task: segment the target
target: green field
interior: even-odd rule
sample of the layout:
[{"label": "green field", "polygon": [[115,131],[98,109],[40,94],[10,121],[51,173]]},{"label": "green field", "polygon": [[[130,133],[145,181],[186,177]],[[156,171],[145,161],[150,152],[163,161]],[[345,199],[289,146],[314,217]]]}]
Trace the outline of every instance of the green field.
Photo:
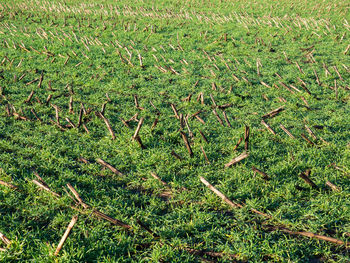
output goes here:
[{"label": "green field", "polygon": [[[280,0],[194,0],[180,1],[120,0],[92,0],[87,3],[81,0],[1,0],[0,5],[0,262],[350,262],[350,2],[346,0]],[[71,230],[61,249],[57,248],[72,219]]]}]

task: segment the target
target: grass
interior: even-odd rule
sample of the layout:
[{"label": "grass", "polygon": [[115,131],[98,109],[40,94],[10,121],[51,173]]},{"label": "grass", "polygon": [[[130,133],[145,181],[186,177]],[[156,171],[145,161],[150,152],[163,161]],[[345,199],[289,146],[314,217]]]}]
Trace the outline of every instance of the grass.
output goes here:
[{"label": "grass", "polygon": [[[216,262],[348,262],[349,221],[350,97],[348,80],[350,75],[349,8],[347,1],[271,1],[267,0],[223,1],[188,1],[180,4],[173,1],[97,1],[86,4],[79,0],[59,1],[4,0],[0,5],[0,145],[0,180],[18,186],[17,191],[0,184],[0,231],[12,242],[7,245],[0,240],[0,261],[5,262]],[[282,224],[292,231],[305,231],[342,240],[346,244],[340,245],[277,230]],[[244,141],[234,150],[239,138],[243,138],[246,125],[250,128],[248,158],[225,170],[224,165],[246,151]],[[200,181],[200,175],[232,201],[246,205],[241,209],[232,209]],[[93,216],[94,208],[131,226],[129,231]],[[54,252],[72,217],[78,214],[78,220],[57,257]],[[71,184],[90,208],[77,207],[63,188]],[[59,199],[32,183],[34,172],[38,173],[52,190],[62,195]],[[281,106],[285,109],[265,122],[277,133],[272,135],[261,123],[263,115]],[[184,123],[182,130],[171,104],[184,116],[189,115],[188,122],[193,138]],[[104,114],[116,136],[113,141],[104,120],[95,115],[106,102]],[[310,178],[319,188],[314,190],[297,175],[311,169]],[[82,120],[89,132],[82,126],[72,129],[66,118],[77,126],[82,103],[87,111]],[[141,116],[145,119],[139,133],[144,149],[132,138]],[[96,162],[100,157],[121,172],[122,176],[116,175]],[[190,157],[180,133],[180,129],[186,134],[193,152]],[[267,181],[252,170],[253,165],[271,178]],[[252,213],[252,208],[270,215],[270,219]],[[224,110],[232,127],[226,123],[221,105],[231,104]],[[328,180],[340,190],[334,192],[325,184]],[[279,127],[284,125],[296,139],[291,138]],[[156,173],[167,186],[151,176],[150,172]],[[213,112],[214,107],[223,122],[221,126]],[[191,116],[200,110],[199,116],[205,123]],[[306,130],[305,124],[313,131],[316,139]],[[54,106],[58,106],[59,126]],[[302,134],[312,141],[312,145],[302,138]],[[200,147],[207,153],[208,164]],[[203,104],[197,98],[203,93]],[[89,163],[78,161],[83,156]],[[182,160],[172,156],[173,150]],[[129,129],[120,120],[128,121]],[[191,93],[191,100],[184,100]],[[71,98],[73,108],[68,107]]]}]

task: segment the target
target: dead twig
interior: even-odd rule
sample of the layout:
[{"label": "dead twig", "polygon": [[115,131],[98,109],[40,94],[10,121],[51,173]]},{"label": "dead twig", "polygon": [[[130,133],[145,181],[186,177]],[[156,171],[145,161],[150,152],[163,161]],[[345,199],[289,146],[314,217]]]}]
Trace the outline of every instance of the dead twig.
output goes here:
[{"label": "dead twig", "polygon": [[78,215],[74,216],[73,217],[67,228],[58,245],[54,254],[56,256],[57,256],[62,248],[64,243],[68,237],[71,231],[78,219]]}]

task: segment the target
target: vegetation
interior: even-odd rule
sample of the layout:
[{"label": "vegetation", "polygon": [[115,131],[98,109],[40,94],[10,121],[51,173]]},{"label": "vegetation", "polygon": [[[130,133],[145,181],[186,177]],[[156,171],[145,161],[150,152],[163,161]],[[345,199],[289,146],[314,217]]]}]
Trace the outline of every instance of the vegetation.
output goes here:
[{"label": "vegetation", "polygon": [[349,2],[345,0],[326,1],[258,0],[228,1],[191,0],[185,1],[123,1],[41,0],[2,0],[0,7],[0,262],[244,262],[349,262],[350,220],[350,128],[350,27]]}]

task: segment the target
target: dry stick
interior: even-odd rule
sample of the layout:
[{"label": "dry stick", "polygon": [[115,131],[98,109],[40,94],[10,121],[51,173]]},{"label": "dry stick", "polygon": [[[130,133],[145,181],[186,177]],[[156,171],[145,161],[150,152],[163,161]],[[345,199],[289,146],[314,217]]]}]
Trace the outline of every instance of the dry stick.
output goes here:
[{"label": "dry stick", "polygon": [[276,135],[275,131],[263,120],[261,120],[261,124],[262,124],[274,135]]},{"label": "dry stick", "polygon": [[164,185],[164,186],[168,186],[168,184],[162,180],[159,176],[152,172],[150,172],[151,176],[156,179]]},{"label": "dry stick", "polygon": [[174,152],[176,151],[172,151],[171,153],[172,157],[173,155],[176,159],[183,160],[181,156],[180,156],[176,153]]},{"label": "dry stick", "polygon": [[208,164],[210,164],[210,161],[209,161],[207,156],[205,152],[203,147],[202,146],[201,144],[201,150],[204,156],[206,161],[207,161]]},{"label": "dry stick", "polygon": [[151,127],[151,129],[154,129],[158,123],[158,118],[156,118],[153,123]]},{"label": "dry stick", "polygon": [[172,109],[174,113],[176,118],[179,119],[180,118],[178,114],[178,112],[174,104],[170,104]]},{"label": "dry stick", "polygon": [[[92,214],[101,219],[103,219],[115,225],[120,226],[126,229],[130,229],[131,227],[132,226],[128,225],[121,221],[113,218],[95,209],[93,209]],[[75,197],[78,201],[78,204],[82,205],[84,209],[90,208],[90,206],[83,202],[82,198],[81,198],[76,190],[69,184],[67,184],[68,187],[74,195]],[[77,202],[77,201],[68,194],[73,200],[76,204]],[[80,212],[82,212],[81,211],[74,207],[70,207]]]},{"label": "dry stick", "polygon": [[230,161],[229,163],[225,164],[225,168],[227,168],[241,161],[249,156],[249,154],[245,152],[243,153]]},{"label": "dry stick", "polygon": [[199,132],[205,142],[208,143],[208,141],[205,135],[204,134],[200,129]]},{"label": "dry stick", "polygon": [[290,138],[295,139],[295,138],[283,124],[280,124],[280,127]]},{"label": "dry stick", "polygon": [[83,112],[86,116],[88,114],[86,109],[85,108],[84,103],[81,103],[81,107],[83,110]]},{"label": "dry stick", "polygon": [[310,140],[303,134],[301,134],[301,137],[305,140],[310,144],[314,146],[315,144]]},{"label": "dry stick", "polygon": [[103,160],[99,158],[95,160],[97,161],[96,162],[112,171],[115,174],[120,176],[124,176],[122,175],[124,174],[119,171],[114,167],[108,163]]},{"label": "dry stick", "polygon": [[236,145],[234,146],[233,151],[234,151],[238,148],[240,144],[243,140],[243,137],[240,137]]},{"label": "dry stick", "polygon": [[293,91],[283,82],[279,81],[280,86],[281,85],[289,91],[290,93],[295,94],[294,91]]},{"label": "dry stick", "polygon": [[59,116],[59,110],[57,105],[51,104],[51,105],[55,110],[55,114],[56,122],[59,126],[60,125]]},{"label": "dry stick", "polygon": [[89,164],[89,161],[83,157],[79,157],[78,160],[86,164]]},{"label": "dry stick", "polygon": [[149,101],[152,107],[156,110],[158,115],[162,114],[161,113],[158,109],[152,102],[153,101]]},{"label": "dry stick", "polygon": [[33,171],[33,173],[41,183],[47,187],[48,187],[48,186],[41,176],[35,171]]},{"label": "dry stick", "polygon": [[327,180],[326,185],[332,189],[334,191],[339,192],[342,191],[338,188],[340,187],[338,187],[329,181],[328,182]]},{"label": "dry stick", "polygon": [[[306,87],[307,85],[306,84],[301,78],[297,77],[297,78],[301,83],[302,85]],[[308,92],[310,95],[312,94]]]},{"label": "dry stick", "polygon": [[[310,95],[312,95],[308,88],[307,89],[306,85],[302,84],[301,87]],[[300,80],[302,81],[301,78]],[[299,78],[298,77],[298,79],[299,79]]]},{"label": "dry stick", "polygon": [[205,123],[206,122],[197,115],[195,115],[195,118],[204,125]]},{"label": "dry stick", "polygon": [[144,119],[145,118],[141,117],[138,123],[138,125],[132,138],[134,141],[138,136],[139,132],[142,126]]},{"label": "dry stick", "polygon": [[216,106],[220,109],[225,109],[231,107],[232,107],[233,104],[232,103],[229,103],[225,104]]},{"label": "dry stick", "polygon": [[189,137],[192,138],[194,137],[193,133],[190,128],[188,121],[188,117],[190,116],[186,115],[186,117],[184,119],[185,124],[188,131]]},{"label": "dry stick", "polygon": [[28,85],[33,84],[34,83],[40,80],[39,79],[40,78],[35,79],[25,84]]},{"label": "dry stick", "polygon": [[321,63],[323,64],[323,67],[325,71],[325,76],[327,77],[328,75],[332,75],[331,74],[328,69],[327,65],[325,63]]},{"label": "dry stick", "polygon": [[306,107],[306,108],[310,109],[309,105],[306,99],[302,96],[300,96],[301,99],[304,103]]},{"label": "dry stick", "polygon": [[245,126],[245,132],[244,136],[245,144],[245,150],[248,151],[249,147],[249,142],[250,130],[249,126]]},{"label": "dry stick", "polygon": [[300,72],[300,73],[305,74],[304,71],[303,71],[298,63],[299,62],[295,62],[295,63],[297,67]]},{"label": "dry stick", "polygon": [[135,139],[139,144],[141,148],[142,149],[146,149],[146,146],[143,144],[141,139],[140,136],[136,136]]},{"label": "dry stick", "polygon": [[333,66],[334,69],[339,77],[341,81],[345,81],[344,80],[338,70],[337,66]]},{"label": "dry stick", "polygon": [[240,204],[239,203],[235,203],[230,200],[223,194],[218,190],[202,177],[200,177],[201,182],[204,184],[217,195],[225,202],[231,207],[234,208],[242,208],[244,207]]},{"label": "dry stick", "polygon": [[53,96],[52,94],[49,94],[46,100],[46,104],[48,105],[51,100]]},{"label": "dry stick", "polygon": [[56,257],[62,248],[63,246],[63,245],[67,238],[70,232],[77,221],[78,217],[77,215],[75,216],[73,216],[73,217],[67,228],[58,245],[54,254]]},{"label": "dry stick", "polygon": [[25,103],[29,103],[33,96],[35,91],[33,90],[32,90],[28,97],[25,101]]},{"label": "dry stick", "polygon": [[319,77],[315,69],[313,69],[314,74],[316,78],[316,81],[318,85],[321,85],[321,83],[319,79]]},{"label": "dry stick", "polygon": [[38,186],[40,188],[48,192],[57,197],[61,197],[62,196],[57,193],[52,191],[46,184],[45,182],[45,184],[42,182],[40,182],[36,180],[32,180],[32,182]]},{"label": "dry stick", "polygon": [[138,98],[137,95],[134,95],[134,100],[136,109],[137,108],[139,108]]},{"label": "dry stick", "polygon": [[34,109],[32,107],[31,111],[37,120],[39,120],[42,124],[42,121],[38,116]]},{"label": "dry stick", "polygon": [[213,113],[216,117],[219,123],[223,126],[224,126],[223,122],[218,114],[214,108],[212,112],[213,112]]},{"label": "dry stick", "polygon": [[40,77],[38,85],[39,90],[41,88],[44,77],[43,71],[40,76]]},{"label": "dry stick", "polygon": [[[321,235],[318,235],[311,232],[301,231],[293,231],[283,226],[276,226],[276,229],[282,232],[289,233],[287,234],[294,235],[299,235],[311,238],[315,238],[321,240],[330,242],[339,245],[346,245],[344,242],[338,239],[333,238]],[[200,180],[211,190],[216,194],[231,207],[234,208],[242,208],[243,206],[239,204],[233,202],[227,198],[227,197],[214,187],[202,177],[200,177]],[[271,219],[273,218],[271,216],[267,214],[254,209],[251,209],[251,211],[258,214]]]},{"label": "dry stick", "polygon": [[283,232],[287,233],[291,235],[299,235],[311,238],[313,238],[329,242],[339,245],[346,245],[344,242],[338,239],[333,238],[321,235],[315,234],[311,232],[301,231],[293,231],[286,228],[277,228],[282,232]]},{"label": "dry stick", "polygon": [[11,242],[4,234],[0,232],[0,240],[1,240],[7,245],[9,245]]},{"label": "dry stick", "polygon": [[16,190],[18,190],[18,187],[16,186],[1,180],[0,181],[0,185],[2,185],[10,188]]},{"label": "dry stick", "polygon": [[269,180],[270,179],[268,175],[264,172],[260,170],[253,166],[252,165],[252,170],[256,173],[258,173],[263,176],[261,177],[265,180]]},{"label": "dry stick", "polygon": [[185,133],[181,131],[180,132],[180,133],[187,149],[189,153],[190,157],[193,157],[193,152],[190,145],[187,137]]},{"label": "dry stick", "polygon": [[307,171],[300,173],[299,176],[301,178],[314,189],[316,189],[317,191],[318,187],[312,180],[311,180],[307,174],[310,174],[310,170],[307,170]]},{"label": "dry stick", "polygon": [[296,91],[300,93],[301,93],[301,91],[293,85],[291,83],[289,86]]},{"label": "dry stick", "polygon": [[350,44],[349,44],[343,53],[345,54],[343,55],[346,55],[350,49]]},{"label": "dry stick", "polygon": [[89,206],[85,203],[84,202],[78,193],[71,184],[68,183],[67,186],[69,189],[73,194],[76,199],[80,205],[82,205],[84,209],[89,208]]},{"label": "dry stick", "polygon": [[345,175],[349,175],[349,173],[342,168],[338,166],[334,163],[330,163],[332,164],[328,165],[328,167],[331,166],[335,169],[340,171],[344,173]]},{"label": "dry stick", "polygon": [[317,140],[317,137],[310,128],[306,125],[305,126],[305,127],[307,131],[310,135],[312,137],[313,137],[314,140]]},{"label": "dry stick", "polygon": [[334,79],[334,83],[335,97],[337,101],[338,99],[338,90],[337,81],[338,80]]},{"label": "dry stick", "polygon": [[278,108],[274,110],[273,110],[270,112],[262,116],[263,119],[267,118],[271,118],[275,116],[279,113],[284,110],[284,106],[282,106]]},{"label": "dry stick", "polygon": [[79,128],[82,122],[83,110],[83,109],[81,106],[79,114],[77,127]]},{"label": "dry stick", "polygon": [[180,100],[190,102],[193,94],[191,92],[188,96]]},{"label": "dry stick", "polygon": [[108,130],[110,133],[112,137],[112,139],[113,141],[116,137],[114,132],[110,124],[108,119],[100,112],[98,112],[97,110],[96,115],[103,119],[106,125]]},{"label": "dry stick", "polygon": [[210,97],[215,108],[216,106],[217,108],[217,105],[214,98],[212,94],[210,94]]},{"label": "dry stick", "polygon": [[222,112],[226,123],[228,126],[229,127],[231,128],[232,127],[228,119],[227,115],[225,111]]},{"label": "dry stick", "polygon": [[70,96],[69,105],[69,113],[74,114],[73,105],[73,96]]},{"label": "dry stick", "polygon": [[266,87],[270,89],[272,89],[272,87],[265,83],[266,82],[260,81],[261,84]]},{"label": "dry stick", "polygon": [[67,117],[66,118],[65,117],[66,121],[70,124],[72,128],[76,128],[76,127],[72,121]]}]

